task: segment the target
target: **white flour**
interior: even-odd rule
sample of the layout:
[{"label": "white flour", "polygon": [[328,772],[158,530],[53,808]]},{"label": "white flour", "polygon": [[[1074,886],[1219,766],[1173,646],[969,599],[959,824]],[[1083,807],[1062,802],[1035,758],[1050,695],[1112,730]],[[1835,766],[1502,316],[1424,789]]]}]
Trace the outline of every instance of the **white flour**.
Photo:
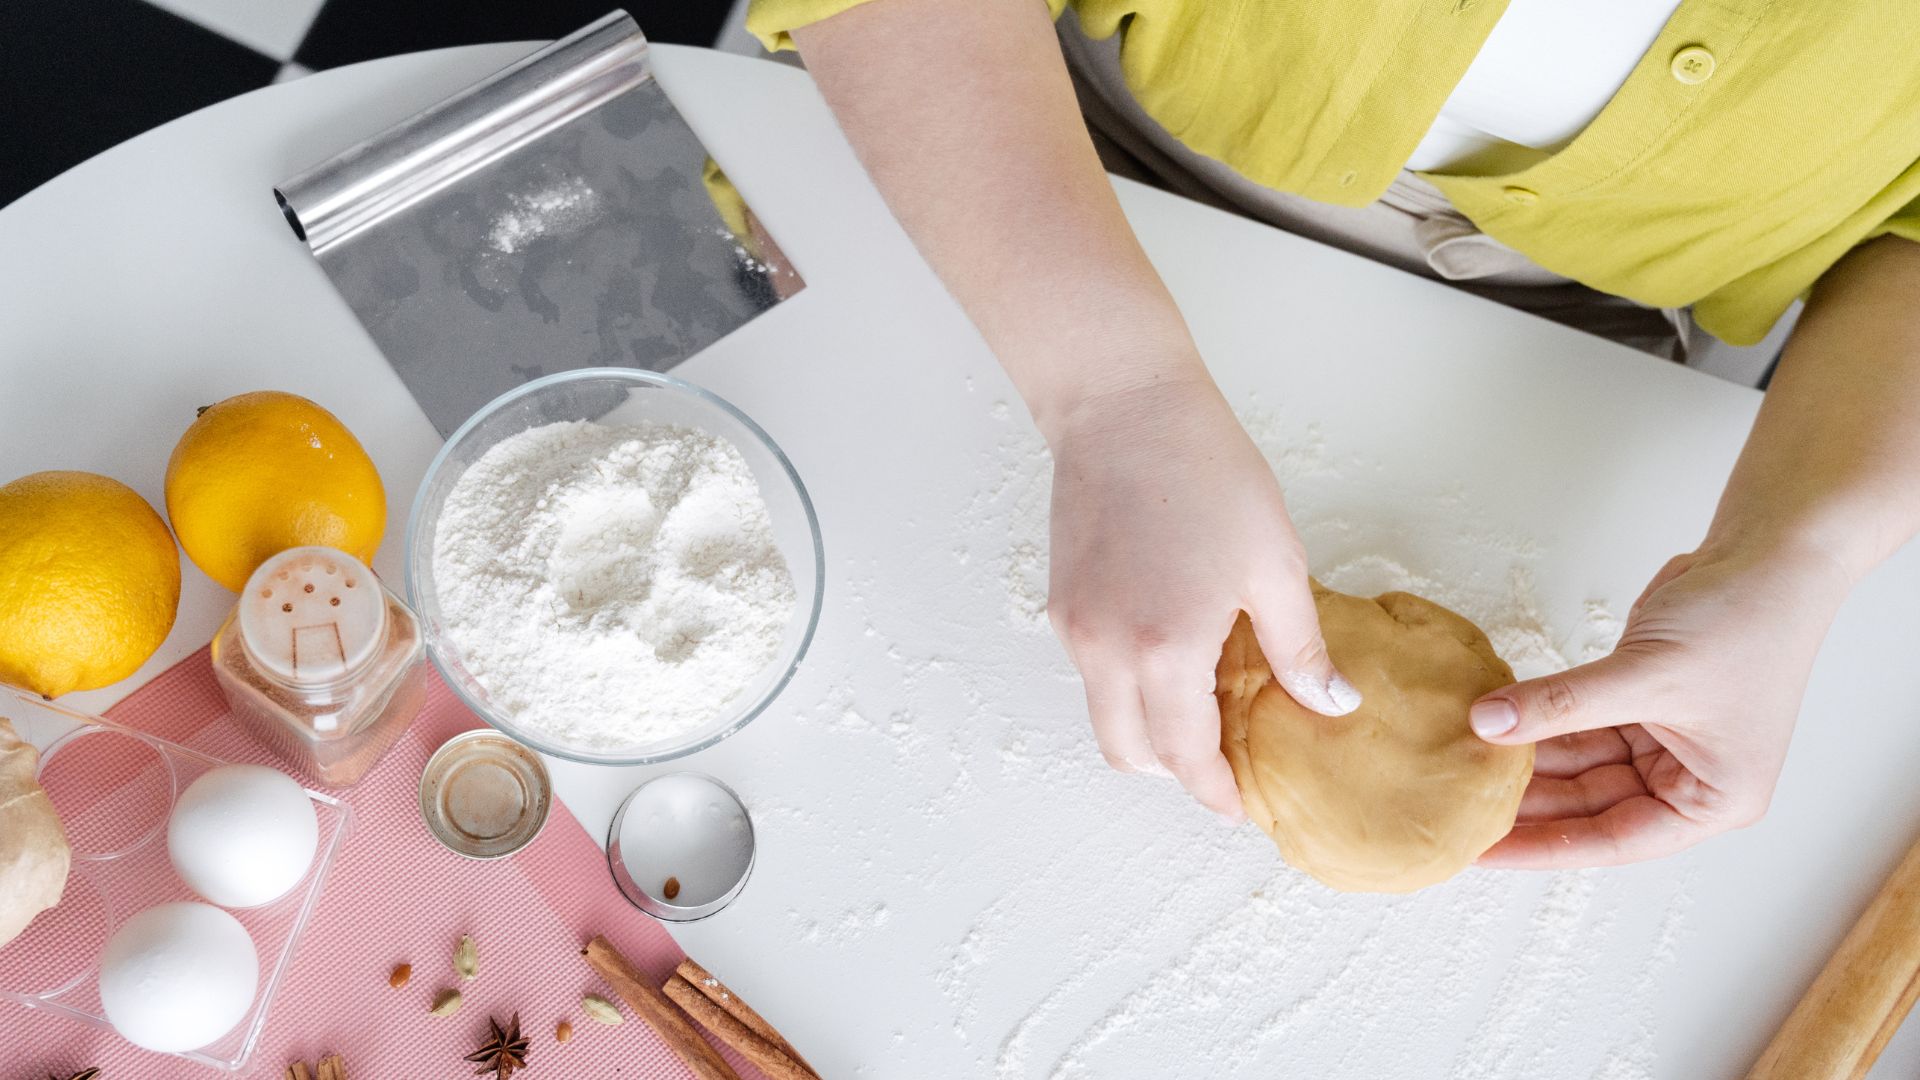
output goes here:
[{"label": "white flour", "polygon": [[561,422],[527,430],[497,444],[463,474],[448,497],[434,539],[434,575],[442,615],[467,669],[500,707],[531,733],[584,749],[615,750],[667,740],[709,723],[775,659],[797,599],[789,570],[773,540],[766,504],[739,450],[722,438],[670,425],[604,426],[587,422]]},{"label": "white flour", "polygon": [[489,231],[488,242],[495,250],[510,254],[522,250],[538,238],[577,231],[597,215],[599,208],[597,195],[582,180],[570,178],[534,192],[511,195],[513,207],[495,218]]}]

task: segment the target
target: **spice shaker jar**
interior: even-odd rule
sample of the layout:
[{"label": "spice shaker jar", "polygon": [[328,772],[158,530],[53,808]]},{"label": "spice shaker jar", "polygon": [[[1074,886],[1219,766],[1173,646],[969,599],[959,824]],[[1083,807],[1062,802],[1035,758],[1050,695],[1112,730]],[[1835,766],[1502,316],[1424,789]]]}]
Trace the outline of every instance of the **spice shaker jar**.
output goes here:
[{"label": "spice shaker jar", "polygon": [[341,551],[324,547],[296,547],[269,558],[252,575],[211,645],[213,669],[238,724],[294,771],[325,787],[347,787],[358,783],[410,724],[425,702],[425,650],[419,620],[361,561]]}]

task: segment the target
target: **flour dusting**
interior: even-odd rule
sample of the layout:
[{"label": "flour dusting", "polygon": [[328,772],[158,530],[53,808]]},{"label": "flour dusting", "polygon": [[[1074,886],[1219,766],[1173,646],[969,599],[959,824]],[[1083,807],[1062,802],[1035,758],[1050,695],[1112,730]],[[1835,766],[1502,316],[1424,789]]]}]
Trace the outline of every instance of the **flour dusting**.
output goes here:
[{"label": "flour dusting", "polygon": [[1013,414],[1006,401],[996,401],[990,408],[990,416],[1003,427],[996,452],[982,465],[990,481],[974,493],[966,516],[970,519],[1002,518],[1028,526],[1012,537],[993,559],[1010,622],[1017,628],[1038,633],[1048,632],[1047,609],[1049,578],[1046,520],[1051,496],[1051,453],[1037,434],[1012,420]]},{"label": "flour dusting", "polygon": [[1587,600],[1575,631],[1563,637],[1552,631],[1537,608],[1531,571],[1523,566],[1510,567],[1503,591],[1479,592],[1418,574],[1386,556],[1371,555],[1354,558],[1320,570],[1319,577],[1329,588],[1366,597],[1393,590],[1418,594],[1468,617],[1483,629],[1497,653],[1512,667],[1518,680],[1552,674],[1605,655],[1612,649],[1624,628],[1605,601]]},{"label": "flour dusting", "polygon": [[446,500],[434,538],[434,581],[447,633],[467,670],[502,710],[524,729],[569,746],[609,751],[660,742],[708,724],[775,659],[797,600],[790,572],[774,541],[766,504],[740,450],[721,437],[669,425],[614,426],[574,420],[527,429],[496,444],[463,473]]},{"label": "flour dusting", "polygon": [[510,254],[525,250],[532,243],[544,237],[570,234],[578,231],[597,218],[600,208],[597,194],[581,179],[569,178],[529,193],[517,193],[510,196],[511,208],[496,216],[489,230],[488,243],[496,251]]}]

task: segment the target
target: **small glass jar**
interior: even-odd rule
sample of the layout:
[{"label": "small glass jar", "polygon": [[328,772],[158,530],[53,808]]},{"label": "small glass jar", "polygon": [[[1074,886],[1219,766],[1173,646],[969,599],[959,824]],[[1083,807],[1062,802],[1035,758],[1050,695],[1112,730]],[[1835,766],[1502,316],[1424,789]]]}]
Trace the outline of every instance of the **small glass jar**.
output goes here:
[{"label": "small glass jar", "polygon": [[211,645],[212,666],[237,723],[294,771],[325,787],[348,787],[358,783],[406,729],[424,705],[426,688],[423,639],[418,619],[364,564],[344,552],[324,547],[298,547],[273,555],[255,571]]}]

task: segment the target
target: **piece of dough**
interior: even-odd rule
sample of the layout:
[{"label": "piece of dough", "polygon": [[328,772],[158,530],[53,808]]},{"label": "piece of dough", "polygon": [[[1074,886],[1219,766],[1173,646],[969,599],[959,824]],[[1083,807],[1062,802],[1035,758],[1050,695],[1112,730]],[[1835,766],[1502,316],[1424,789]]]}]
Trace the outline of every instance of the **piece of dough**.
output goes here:
[{"label": "piece of dough", "polygon": [[1467,707],[1480,696],[1515,680],[1484,634],[1468,620],[1421,597],[1393,591],[1370,600],[1328,590],[1315,582],[1312,589],[1333,664],[1360,690],[1364,704],[1345,717],[1323,717],[1297,704],[1275,680],[1243,613],[1225,644],[1217,673],[1223,744],[1249,817],[1272,836],[1287,862],[1336,890],[1407,893],[1443,881],[1467,866],[1511,828],[1533,765],[1533,746],[1492,746],[1472,734]]},{"label": "piece of dough", "polygon": [[69,869],[70,849],[52,803],[35,778],[39,752],[18,738],[9,720],[0,716],[0,946],[15,938],[39,912],[54,906],[61,897]]}]

